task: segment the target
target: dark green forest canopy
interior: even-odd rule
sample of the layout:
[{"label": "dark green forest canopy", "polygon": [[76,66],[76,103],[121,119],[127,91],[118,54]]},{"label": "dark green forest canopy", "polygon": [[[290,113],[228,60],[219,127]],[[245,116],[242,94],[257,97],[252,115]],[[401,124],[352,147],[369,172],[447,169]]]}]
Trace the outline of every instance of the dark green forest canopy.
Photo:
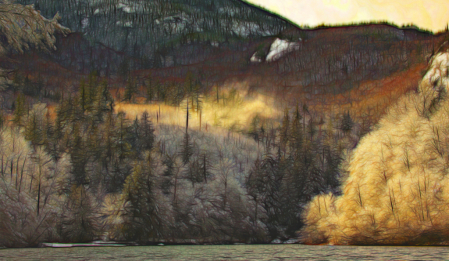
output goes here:
[{"label": "dark green forest canopy", "polygon": [[168,48],[172,48],[190,42],[205,41],[224,42],[247,37],[259,37],[278,34],[285,29],[293,27],[290,23],[268,12],[255,7],[238,0],[220,0],[216,1],[206,0],[156,0],[146,1],[130,0],[126,1],[110,0],[91,1],[79,0],[60,1],[56,0],[20,0],[19,2],[25,4],[33,4],[45,16],[52,16],[58,11],[62,17],[61,24],[68,27],[73,31],[82,32],[93,41],[98,41],[117,50],[124,51],[130,54],[151,56],[156,52],[162,52]]}]

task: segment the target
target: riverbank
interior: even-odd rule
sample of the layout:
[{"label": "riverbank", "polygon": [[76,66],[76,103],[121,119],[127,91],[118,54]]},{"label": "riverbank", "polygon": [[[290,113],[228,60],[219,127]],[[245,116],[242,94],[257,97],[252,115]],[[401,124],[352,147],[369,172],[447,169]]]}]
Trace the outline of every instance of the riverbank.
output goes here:
[{"label": "riverbank", "polygon": [[218,245],[267,245],[274,244],[272,245],[293,244],[302,244],[299,239],[290,239],[283,241],[279,239],[272,240],[271,242],[251,242],[253,243],[237,242],[224,241],[218,242],[200,242],[194,239],[187,239],[185,240],[167,241],[163,240],[151,242],[143,243],[132,242],[118,241],[94,241],[87,243],[60,243],[46,242],[40,243],[35,246],[16,248],[12,248],[0,247],[0,249],[13,249],[54,248],[62,248],[85,247],[113,247],[136,246],[193,246],[197,245],[198,246],[202,245],[207,246]]},{"label": "riverbank", "polygon": [[295,260],[355,260],[368,258],[372,260],[445,260],[449,255],[449,248],[445,247],[402,247],[380,246],[344,246],[289,244],[251,244],[249,245],[183,245],[158,247],[154,246],[112,247],[90,247],[68,248],[40,248],[6,249],[0,250],[0,260],[70,260],[74,259],[105,260],[113,259],[120,260],[224,260],[272,260],[276,259]]}]

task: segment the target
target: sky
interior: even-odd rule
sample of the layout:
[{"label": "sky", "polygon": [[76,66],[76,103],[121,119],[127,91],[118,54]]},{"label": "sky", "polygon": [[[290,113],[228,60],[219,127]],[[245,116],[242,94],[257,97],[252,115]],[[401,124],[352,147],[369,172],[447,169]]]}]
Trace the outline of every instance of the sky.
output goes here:
[{"label": "sky", "polygon": [[449,0],[247,0],[247,2],[261,6],[271,11],[279,14],[300,25],[308,25],[312,27],[321,24],[346,24],[354,22],[387,21],[400,25],[408,24],[412,23],[421,28],[437,32],[445,29],[449,21]]}]

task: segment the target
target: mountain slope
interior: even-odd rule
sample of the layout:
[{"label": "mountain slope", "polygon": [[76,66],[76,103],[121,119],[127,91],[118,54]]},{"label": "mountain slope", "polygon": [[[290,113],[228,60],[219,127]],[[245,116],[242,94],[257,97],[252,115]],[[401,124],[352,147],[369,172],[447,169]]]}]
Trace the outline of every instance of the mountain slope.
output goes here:
[{"label": "mountain slope", "polygon": [[267,12],[244,3],[238,0],[154,0],[150,1],[132,0],[101,0],[97,1],[77,0],[64,1],[54,0],[22,0],[18,2],[26,4],[35,4],[36,8],[40,10],[43,15],[50,16],[58,11],[62,17],[61,23],[76,32],[83,32],[88,39],[100,42],[115,49],[137,56],[144,55],[150,58],[154,58],[155,54],[177,46],[191,42],[202,42],[206,41],[225,42],[234,39],[249,37],[257,37],[277,34],[283,30],[292,26],[287,22]]},{"label": "mountain slope", "polygon": [[[415,80],[420,73],[416,68],[424,68],[428,57],[441,39],[441,35],[434,35],[417,30],[400,28],[386,24],[374,24],[329,28],[301,29],[272,14],[237,0],[204,1],[194,0],[147,1],[129,0],[125,1],[111,0],[88,1],[82,0],[61,1],[48,0],[20,0],[24,3],[34,3],[46,17],[60,12],[63,17],[61,23],[76,32],[66,37],[59,37],[57,41],[58,50],[50,55],[39,54],[39,58],[64,69],[60,74],[43,66],[32,66],[29,56],[10,66],[31,79],[52,78],[45,81],[51,91],[62,92],[62,78],[70,79],[71,90],[77,90],[77,82],[91,71],[95,71],[115,83],[114,87],[123,87],[130,74],[138,79],[138,85],[145,86],[146,79],[153,78],[169,85],[181,86],[188,73],[192,73],[202,86],[201,92],[214,92],[214,86],[233,80],[247,82],[251,91],[273,92],[276,98],[293,106],[298,103],[323,106],[329,103],[337,103],[340,108],[349,104],[352,110],[354,103],[375,104],[362,106],[370,110],[389,93],[388,104],[397,98],[390,98],[391,92],[386,90],[383,80],[410,70]],[[296,47],[285,53],[280,53],[272,62],[264,61],[277,37]],[[405,90],[401,89],[400,93],[416,88],[417,83],[410,82]],[[264,58],[258,63],[250,62],[255,53]],[[372,89],[373,96],[358,95]],[[375,101],[363,102],[376,96]],[[143,90],[137,95],[146,97]]]}]

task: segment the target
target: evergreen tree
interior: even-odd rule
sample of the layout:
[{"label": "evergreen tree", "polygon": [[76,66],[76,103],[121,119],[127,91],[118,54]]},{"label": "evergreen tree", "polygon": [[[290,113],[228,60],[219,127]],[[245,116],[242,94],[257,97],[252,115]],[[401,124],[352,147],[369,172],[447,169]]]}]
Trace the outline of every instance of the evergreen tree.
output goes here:
[{"label": "evergreen tree", "polygon": [[43,142],[43,130],[41,125],[39,121],[39,118],[36,114],[36,112],[33,112],[26,123],[25,130],[25,138],[30,141],[33,146],[34,149],[36,149],[36,146],[41,145]]},{"label": "evergreen tree", "polygon": [[257,113],[253,118],[250,124],[248,133],[255,141],[259,143],[259,139],[260,139],[259,135],[259,131],[260,117]]},{"label": "evergreen tree", "polygon": [[349,113],[350,112],[346,112],[345,114],[344,112],[342,119],[341,118],[340,128],[343,132],[345,135],[351,132],[352,129],[354,125],[354,123]]},{"label": "evergreen tree", "polygon": [[17,73],[15,73],[13,77],[12,83],[12,87],[14,91],[14,92],[18,92],[22,93],[23,92],[23,88],[24,84],[23,82],[24,80],[21,74]]},{"label": "evergreen tree", "polygon": [[314,120],[312,116],[309,120],[307,127],[307,133],[309,136],[312,143],[313,143],[313,141],[314,137],[317,132],[316,126],[316,122]]},{"label": "evergreen tree", "polygon": [[302,117],[299,111],[299,109],[297,106],[294,119],[291,126],[290,137],[291,142],[290,143],[291,150],[292,156],[296,159],[294,160],[299,159],[299,157],[302,151],[303,137],[303,128],[301,123]]},{"label": "evergreen tree", "polygon": [[72,97],[69,93],[69,98],[65,101],[67,101],[66,109],[68,110],[69,119],[72,123],[77,121],[82,122],[83,122],[87,119],[89,115],[85,113],[87,112],[91,112],[87,110],[89,109],[90,111],[90,104],[89,104],[86,96],[85,105],[84,103],[85,108],[83,111],[81,102],[79,102],[80,98],[79,96],[77,97]]},{"label": "evergreen tree", "polygon": [[163,220],[159,213],[160,209],[155,196],[156,185],[153,170],[151,153],[148,153],[147,163],[143,164],[139,163],[134,168],[133,172],[126,179],[122,195],[124,210],[122,216],[124,221],[122,227],[122,233],[126,240],[136,240],[137,242],[146,243],[151,239],[158,238],[162,235],[162,228]]},{"label": "evergreen tree", "polygon": [[333,122],[331,118],[329,118],[326,128],[326,135],[323,146],[322,150],[324,162],[325,163],[323,171],[323,176],[325,183],[325,189],[337,193],[336,189],[339,187],[340,165],[342,161],[342,158],[338,150],[337,150],[334,138],[334,129]]},{"label": "evergreen tree", "polygon": [[20,126],[24,126],[24,117],[27,113],[27,106],[25,97],[23,94],[19,93],[14,104],[14,108],[13,117],[12,121],[17,125]]},{"label": "evergreen tree", "polygon": [[260,218],[258,208],[259,210],[259,205],[265,197],[265,182],[263,168],[262,163],[258,158],[254,163],[254,164],[247,177],[245,183],[247,190],[248,195],[250,196],[255,203],[255,211],[254,216],[252,220],[257,229],[259,218]]},{"label": "evergreen tree", "polygon": [[158,101],[161,102],[166,102],[167,96],[167,90],[166,86],[162,83],[158,82],[156,82],[156,88],[155,86]]},{"label": "evergreen tree", "polygon": [[51,119],[49,110],[47,108],[46,110],[45,117],[43,125],[42,133],[43,139],[43,144],[47,149],[47,151],[50,151],[49,148],[52,147],[51,145],[53,134],[54,136],[54,127]]},{"label": "evergreen tree", "polygon": [[94,71],[89,74],[88,79],[87,94],[88,110],[91,111],[94,109],[94,104],[95,106],[98,96],[98,75],[96,71]]},{"label": "evergreen tree", "polygon": [[192,185],[193,188],[195,184],[195,183],[199,183],[203,181],[202,168],[201,170],[200,160],[197,158],[190,160],[184,174],[185,178],[190,181]]},{"label": "evergreen tree", "polygon": [[88,104],[88,90],[86,85],[85,82],[84,78],[82,79],[81,80],[79,90],[79,102],[83,113],[87,110]]},{"label": "evergreen tree", "polygon": [[28,95],[34,97],[39,95],[38,89],[36,87],[30,80],[28,75],[26,75],[23,81],[22,92],[26,95]]},{"label": "evergreen tree", "polygon": [[127,157],[131,156],[132,152],[131,148],[131,144],[129,144],[129,125],[128,121],[125,116],[125,113],[121,112],[120,111],[117,115],[117,120],[116,135],[115,140],[116,138],[115,144],[116,144],[114,149],[116,154],[118,155],[118,158],[120,162],[124,161]]},{"label": "evergreen tree", "polygon": [[288,109],[285,109],[284,113],[284,117],[280,128],[280,146],[281,150],[285,155],[287,145],[289,140],[289,126],[290,122],[289,117],[289,113]]},{"label": "evergreen tree", "polygon": [[211,161],[211,157],[209,156],[205,153],[203,153],[200,157],[201,163],[200,168],[202,179],[205,183],[207,183],[210,176],[212,176],[211,169],[211,165],[212,165]]},{"label": "evergreen tree", "polygon": [[175,158],[174,157],[169,155],[165,155],[163,162],[163,163],[166,167],[166,168],[163,174],[161,185],[161,189],[164,195],[166,195],[170,194],[171,187],[173,186],[172,178],[174,174],[174,162]]},{"label": "evergreen tree", "polygon": [[151,121],[149,117],[149,114],[145,111],[142,115],[140,119],[140,126],[139,131],[141,150],[144,151],[149,151],[153,149],[155,138],[154,131],[155,131]]},{"label": "evergreen tree", "polygon": [[185,87],[184,85],[185,91],[185,92],[189,98],[190,97],[195,96],[195,82],[194,78],[193,73],[189,71],[186,75],[185,82]]},{"label": "evergreen tree", "polygon": [[97,123],[93,120],[92,119],[85,123],[87,126],[86,134],[87,132],[86,150],[86,154],[89,154],[93,161],[97,161],[101,155],[101,133],[99,133],[99,127]]},{"label": "evergreen tree", "polygon": [[123,188],[123,186],[127,177],[131,174],[132,170],[132,166],[127,162],[121,161],[117,159],[113,159],[110,175],[108,178],[106,186],[107,188],[107,192],[112,193],[116,193],[120,192]]},{"label": "evergreen tree", "polygon": [[130,77],[127,82],[125,89],[124,98],[125,101],[130,102],[131,102],[134,96],[137,92],[137,86],[136,79]]},{"label": "evergreen tree", "polygon": [[72,123],[73,120],[76,119],[75,101],[72,97],[70,93],[69,94],[67,98],[63,97],[57,110],[57,112],[56,125],[61,127],[61,132],[63,127],[65,127]]},{"label": "evergreen tree", "polygon": [[284,157],[279,160],[278,167],[278,173],[277,178],[281,180],[279,186],[277,205],[279,209],[278,223],[281,228],[279,232],[281,237],[291,238],[296,236],[296,232],[302,227],[301,217],[302,207],[303,204],[301,186],[298,182],[301,182],[300,178],[292,166],[292,158],[288,157]]},{"label": "evergreen tree", "polygon": [[270,156],[266,156],[262,162],[261,171],[262,169],[263,187],[263,195],[261,199],[261,204],[265,211],[266,215],[264,222],[266,224],[268,232],[271,238],[274,239],[282,236],[282,230],[280,222],[283,213],[282,213],[280,201],[283,195],[280,193],[282,189],[283,170],[279,164],[282,157],[280,158],[274,158]]},{"label": "evergreen tree", "polygon": [[80,124],[82,123],[78,122],[73,124],[73,138],[72,143],[70,147],[70,154],[72,166],[72,173],[74,184],[78,185],[83,185],[88,183],[86,167],[88,160],[88,156],[86,152],[86,148]]},{"label": "evergreen tree", "polygon": [[202,110],[203,106],[203,95],[201,94],[200,87],[201,87],[199,83],[197,82],[195,86],[193,100],[192,104],[192,108],[194,108],[194,111],[199,112]]},{"label": "evergreen tree", "polygon": [[103,121],[104,115],[105,113],[112,112],[114,109],[114,101],[111,94],[110,94],[106,79],[100,85],[100,87],[96,98],[95,105],[95,117],[97,121]]},{"label": "evergreen tree", "polygon": [[131,149],[138,157],[141,153],[141,149],[142,145],[141,141],[140,130],[141,129],[137,115],[135,119],[133,122],[129,127],[129,131],[127,136],[127,140],[131,147]]},{"label": "evergreen tree", "polygon": [[82,185],[72,185],[68,199],[66,201],[62,217],[62,226],[60,230],[61,235],[64,241],[77,242],[90,242],[97,237],[100,230],[98,217],[95,204],[91,196]]},{"label": "evergreen tree", "polygon": [[184,137],[181,147],[180,156],[181,154],[182,161],[184,164],[188,164],[192,155],[194,154],[194,147],[190,140],[190,136],[186,130]]}]

